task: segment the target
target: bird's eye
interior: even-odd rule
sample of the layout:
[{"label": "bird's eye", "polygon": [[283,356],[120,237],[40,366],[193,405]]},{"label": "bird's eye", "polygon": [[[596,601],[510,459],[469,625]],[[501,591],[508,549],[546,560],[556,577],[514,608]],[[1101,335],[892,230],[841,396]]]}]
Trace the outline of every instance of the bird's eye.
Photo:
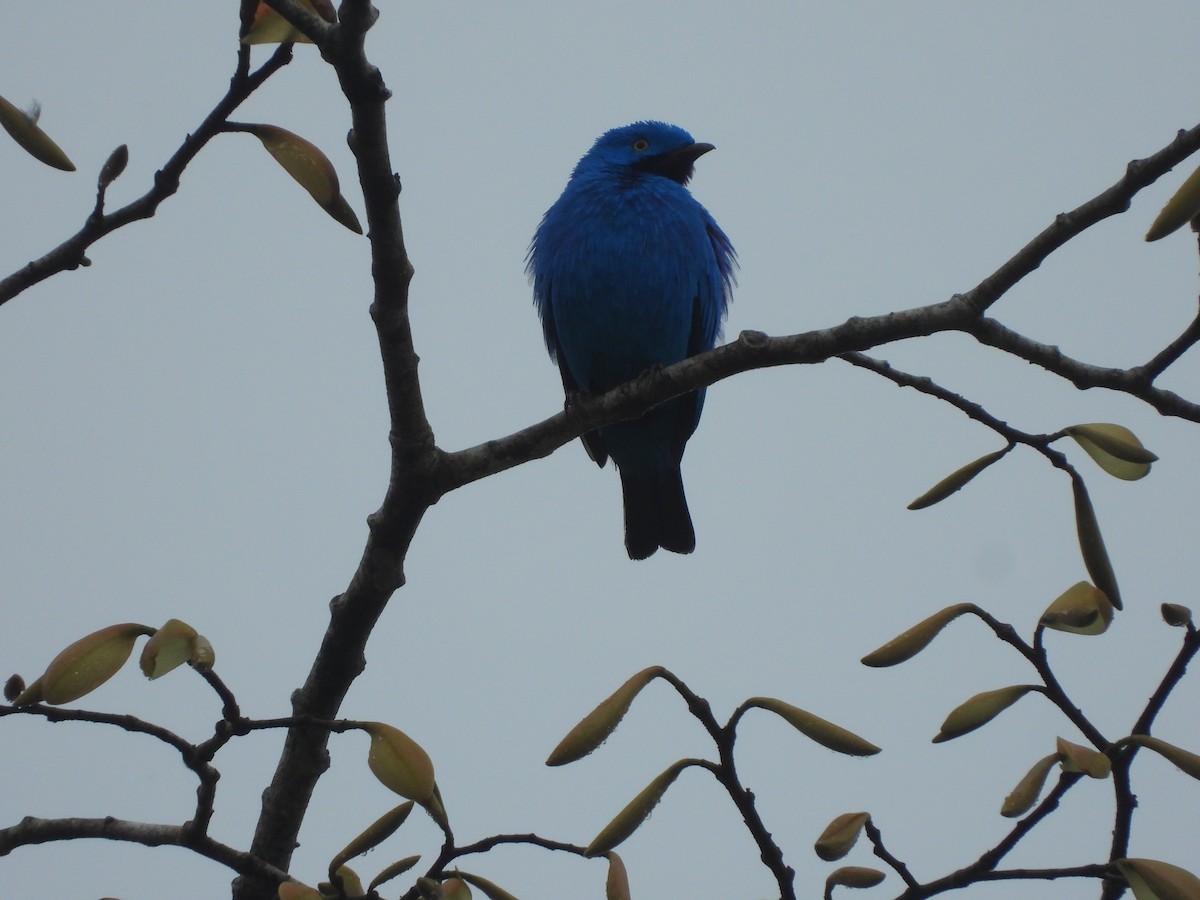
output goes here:
[{"label": "bird's eye", "polygon": [[637,138],[632,145],[633,149],[638,152],[642,152],[648,149],[649,143],[647,139],[643,138]]}]

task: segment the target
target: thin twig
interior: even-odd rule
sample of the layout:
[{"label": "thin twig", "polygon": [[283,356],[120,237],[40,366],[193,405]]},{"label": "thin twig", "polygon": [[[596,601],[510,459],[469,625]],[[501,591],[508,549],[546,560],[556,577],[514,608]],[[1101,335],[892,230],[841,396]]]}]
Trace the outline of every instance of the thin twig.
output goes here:
[{"label": "thin twig", "polygon": [[101,238],[135,221],[152,217],[160,205],[178,190],[183,173],[189,164],[218,132],[223,121],[272,75],[291,60],[291,45],[282,45],[255,73],[248,73],[249,47],[239,49],[238,69],[226,94],[155,175],[153,186],[139,198],[109,214],[90,215],[81,229],[57,247],[0,281],[0,305],[36,284],[56,274],[88,264],[85,252]]},{"label": "thin twig", "polygon": [[714,741],[719,753],[719,764],[712,767],[713,774],[726,790],[742,818],[759,850],[760,858],[775,879],[782,900],[795,900],[794,871],[786,862],[781,849],[767,829],[757,809],[755,794],[743,785],[738,774],[734,754],[737,721],[744,709],[739,709],[725,726],[720,725],[712,713],[709,702],[696,694],[678,677],[664,668],[662,675],[685,700],[691,713],[702,725]]},{"label": "thin twig", "polygon": [[[1111,754],[1115,801],[1116,806],[1110,860],[1127,857],[1132,829],[1132,820],[1137,801],[1132,789],[1131,766],[1139,749],[1139,745],[1123,743]],[[1200,632],[1189,625],[1178,653],[1133,726],[1130,734],[1149,735],[1154,722],[1169,696],[1182,680],[1188,666],[1200,648]],[[1111,883],[1102,894],[1102,900],[1116,900],[1125,890],[1120,883]]]}]

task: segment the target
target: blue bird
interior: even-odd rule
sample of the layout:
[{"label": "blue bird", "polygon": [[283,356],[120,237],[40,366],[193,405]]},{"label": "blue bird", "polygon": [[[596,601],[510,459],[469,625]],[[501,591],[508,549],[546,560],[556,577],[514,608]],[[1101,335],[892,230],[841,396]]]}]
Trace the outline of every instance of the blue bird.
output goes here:
[{"label": "blue bird", "polygon": [[[697,159],[715,147],[697,142],[680,127],[653,121],[642,121],[606,132],[578,162],[561,196],[543,217],[530,246],[527,267],[549,354],[559,367],[567,399],[579,392],[601,394],[651,369],[670,365],[715,346],[735,281],[736,255],[732,244],[707,211],[686,188]],[[645,559],[661,547],[680,554],[694,551],[695,536],[679,470],[685,445],[696,429],[704,402],[703,389],[665,402],[635,420],[611,424],[581,437],[589,456],[602,468],[610,456],[619,472],[623,489],[626,549],[631,559]]]}]

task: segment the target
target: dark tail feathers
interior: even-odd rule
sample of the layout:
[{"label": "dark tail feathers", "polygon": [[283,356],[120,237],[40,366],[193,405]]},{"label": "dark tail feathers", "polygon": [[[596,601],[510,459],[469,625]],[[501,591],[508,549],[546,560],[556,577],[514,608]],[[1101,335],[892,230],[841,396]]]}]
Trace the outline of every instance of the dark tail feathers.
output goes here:
[{"label": "dark tail feathers", "polygon": [[625,529],[625,543],[630,559],[644,559],[654,554],[659,547],[681,554],[691,553],[695,548],[695,536],[682,482],[680,469],[676,467],[649,477],[621,475],[624,503]]}]

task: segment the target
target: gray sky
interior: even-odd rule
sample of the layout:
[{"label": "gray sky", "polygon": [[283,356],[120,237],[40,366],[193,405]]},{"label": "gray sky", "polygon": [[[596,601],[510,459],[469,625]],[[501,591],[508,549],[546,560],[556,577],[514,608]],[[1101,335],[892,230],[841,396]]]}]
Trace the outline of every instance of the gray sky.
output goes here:
[{"label": "gray sky", "polygon": [[[1028,635],[1041,609],[1086,573],[1077,554],[1068,481],[1029,452],[1016,452],[953,500],[919,514],[903,507],[937,479],[1000,442],[946,406],[837,363],[746,374],[713,387],[683,468],[699,544],[693,556],[626,560],[616,473],[597,470],[577,445],[444,498],[427,516],[344,714],[401,726],[430,752],[459,841],[521,830],[585,843],[652,777],[677,758],[715,752],[667,686],[653,685],[600,752],[566,769],[546,770],[542,760],[579,717],[639,668],[661,662],[726,715],[745,697],[773,695],[843,724],[885,748],[870,761],[839,758],[762,712],[745,717],[738,745],[741,772],[809,897],[831,871],[809,848],[833,815],[866,808],[921,879],[970,862],[1011,828],[998,806],[1029,765],[1076,731],[1040,697],[1028,697],[986,729],[945,745],[928,744],[947,711],[974,692],[1030,680],[1034,673],[975,621],[956,622],[927,652],[897,670],[866,670],[860,656],[941,606],[973,600]],[[743,265],[726,335],[750,328],[783,335],[942,300],[976,284],[1063,211],[1089,199],[1197,119],[1196,11],[1191,3],[834,4],[650,2],[597,5],[385,3],[367,47],[394,93],[388,119],[413,264],[412,314],[429,414],[442,447],[456,449],[517,430],[561,409],[560,380],[544,351],[522,264],[530,235],[582,152],[605,129],[649,116],[675,122],[719,149],[699,162],[693,189],[737,245]],[[155,220],[129,227],[92,248],[92,267],[57,277],[0,308],[0,591],[10,615],[0,643],[0,672],[34,677],[67,642],[111,622],[186,619],[215,644],[219,670],[251,716],[283,715],[325,627],[328,599],[346,587],[387,480],[386,412],[372,325],[367,243],[329,220],[248,135],[224,135],[204,151]],[[7,17],[0,59],[0,94],[18,105],[40,100],[43,126],[80,167],[73,176],[47,169],[0,140],[4,193],[0,272],[14,270],[74,232],[92,206],[95,174],[114,145],[129,144],[131,165],[109,194],[114,205],[133,198],[224,91],[235,60],[235,4],[45,4]],[[1176,651],[1180,635],[1158,619],[1160,601],[1192,603],[1197,430],[1119,397],[1081,392],[959,336],[889,346],[878,354],[965,394],[1027,432],[1098,420],[1126,423],[1163,459],[1144,482],[1117,483],[1071,449],[1092,491],[1128,607],[1103,638],[1048,637],[1060,679],[1106,735],[1124,734]],[[1002,321],[1098,365],[1140,364],[1187,324],[1196,309],[1196,244],[1184,233],[1147,246],[1141,236],[1190,163],[1052,258],[993,310]],[[182,821],[195,787],[171,754],[150,740],[103,729],[8,717],[0,750],[3,824],[27,814]],[[766,898],[776,890],[726,796],[703,772],[687,771],[640,833],[621,847],[636,897]],[[212,898],[227,891],[228,872],[182,852],[89,843],[26,848],[0,860],[4,897]],[[310,47],[235,116],[299,131],[333,157],[355,209],[347,118],[334,78]],[[293,872],[312,884],[333,852],[393,803],[365,768],[365,737],[335,737],[333,767],[316,794]],[[1131,851],[1199,870],[1200,786],[1149,753],[1133,770],[1140,801]],[[1079,865],[1103,859],[1111,826],[1111,785],[1084,783],[1007,863],[1013,866]],[[220,709],[189,672],[149,684],[131,666],[85,705],[137,714],[201,739]],[[463,864],[525,899],[603,896],[604,865],[537,850],[508,849]],[[245,847],[282,735],[259,735],[223,752],[215,837]],[[1200,750],[1196,679],[1184,682],[1158,722],[1160,737]],[[435,851],[437,831],[418,817],[356,868],[368,876],[400,856]],[[1022,885],[1021,897],[1095,897],[1094,882]],[[1194,397],[1198,365],[1191,358],[1163,381]],[[991,886],[969,897],[1012,897],[1012,886]],[[846,863],[874,864],[863,846]],[[900,890],[894,874],[875,895]]]}]

